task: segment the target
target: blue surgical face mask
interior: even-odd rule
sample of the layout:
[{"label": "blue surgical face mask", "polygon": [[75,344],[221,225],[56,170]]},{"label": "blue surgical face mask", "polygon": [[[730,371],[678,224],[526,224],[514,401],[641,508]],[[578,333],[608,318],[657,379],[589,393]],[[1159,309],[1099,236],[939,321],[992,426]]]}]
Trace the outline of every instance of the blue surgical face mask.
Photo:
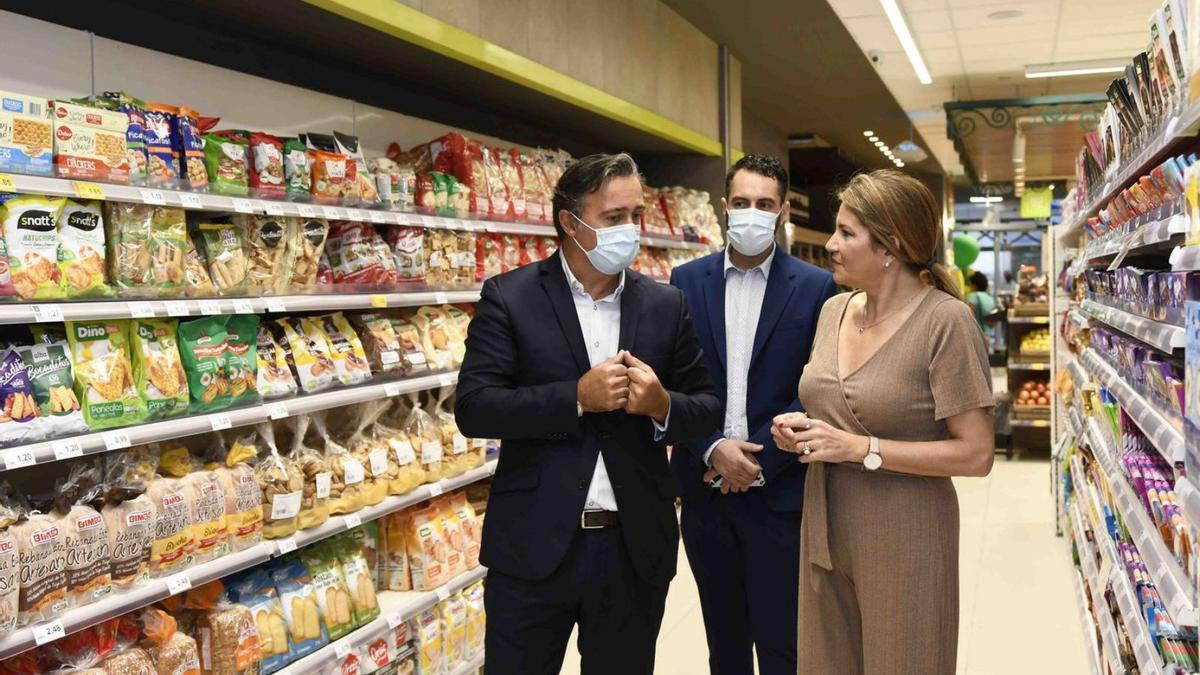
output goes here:
[{"label": "blue surgical face mask", "polygon": [[583,248],[573,236],[572,239],[585,254],[589,261],[599,272],[609,275],[616,275],[634,262],[640,247],[640,229],[637,224],[631,223],[599,229],[593,228],[573,213],[571,215],[582,225],[596,233],[597,245],[590,251]]}]

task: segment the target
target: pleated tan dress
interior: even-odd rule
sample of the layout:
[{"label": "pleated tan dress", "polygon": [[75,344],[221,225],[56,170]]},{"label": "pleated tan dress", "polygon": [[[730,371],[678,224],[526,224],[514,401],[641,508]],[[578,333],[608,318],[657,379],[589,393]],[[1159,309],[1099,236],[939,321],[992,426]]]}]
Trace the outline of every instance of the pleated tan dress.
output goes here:
[{"label": "pleated tan dress", "polygon": [[[886,451],[883,470],[868,473],[858,464],[811,464],[807,475],[802,527],[799,611],[798,674],[803,675],[850,674],[881,675],[951,675],[955,672],[959,606],[958,571],[959,515],[956,492],[950,479],[887,472]],[[984,339],[967,305],[940,291],[930,289],[904,325],[857,371],[838,377],[838,332],[852,294],[836,295],[822,309],[810,362],[800,380],[799,396],[810,416],[851,433],[901,441],[937,441],[949,437],[945,419],[972,409],[993,407],[991,376]]]}]

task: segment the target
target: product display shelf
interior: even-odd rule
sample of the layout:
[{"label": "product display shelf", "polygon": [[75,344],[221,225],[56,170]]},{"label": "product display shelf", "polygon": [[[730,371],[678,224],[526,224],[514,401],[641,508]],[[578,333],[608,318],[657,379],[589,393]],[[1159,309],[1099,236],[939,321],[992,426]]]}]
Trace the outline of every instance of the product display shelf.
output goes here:
[{"label": "product display shelf", "polygon": [[1127,382],[1093,350],[1089,348],[1083,352],[1080,358],[1083,364],[1102,386],[1112,393],[1123,408],[1167,461],[1172,464],[1183,461],[1184,451],[1184,438],[1180,427],[1144,397]]},{"label": "product display shelf", "polygon": [[449,672],[449,675],[473,675],[479,671],[484,665],[485,658],[483,654],[480,654],[461,664],[457,667]]},{"label": "product display shelf", "polygon": [[1080,389],[1087,384],[1091,382],[1091,378],[1081,363],[1080,357],[1076,356],[1069,358],[1066,367],[1072,378],[1076,390]]},{"label": "product display shelf", "polygon": [[[1100,674],[1099,664],[1102,658],[1106,658],[1114,672],[1123,672],[1120,660],[1111,616],[1102,610],[1099,617],[1094,617],[1088,609],[1087,600],[1083,588],[1084,580],[1093,598],[1103,598],[1107,582],[1098,579],[1097,552],[1095,545],[1088,537],[1088,529],[1083,518],[1079,512],[1079,504],[1077,500],[1072,500],[1070,511],[1071,522],[1075,532],[1075,540],[1080,560],[1082,577],[1076,576],[1078,600],[1080,604],[1081,621],[1091,658],[1094,673]],[[1096,634],[1098,629],[1101,641],[1103,657],[1097,653]],[[1084,476],[1079,476],[1077,480],[1085,480]],[[1075,478],[1074,468],[1071,473]]]},{"label": "product display shelf", "polygon": [[433,483],[422,485],[407,494],[388,497],[378,504],[365,507],[351,514],[335,515],[319,526],[299,531],[293,535],[275,541],[280,553],[307,546],[370,521],[376,520],[429,499],[489,477],[495,473],[498,460],[492,459],[481,466],[454,477],[446,478]]},{"label": "product display shelf", "polygon": [[[278,671],[279,675],[306,675],[317,672],[324,672],[328,666],[340,660],[356,646],[375,640],[400,624],[486,576],[486,568],[480,567],[456,577],[434,590],[422,592],[401,592],[383,591],[378,594],[381,616],[334,642]],[[462,672],[473,672],[469,669]]]},{"label": "product display shelf", "polygon": [[1170,262],[1172,271],[1200,271],[1200,245],[1192,245],[1188,246],[1182,246],[1174,249],[1170,256]]},{"label": "product display shelf", "polygon": [[1008,323],[1013,324],[1033,324],[1048,325],[1050,322],[1048,316],[1019,316],[1013,315],[1011,312],[1007,319]]},{"label": "product display shelf", "polygon": [[1164,542],[1151,518],[1133,490],[1121,469],[1112,443],[1105,442],[1105,437],[1096,420],[1092,419],[1087,423],[1093,439],[1093,451],[1107,478],[1116,507],[1126,528],[1162,598],[1170,615],[1177,625],[1197,626],[1197,612],[1193,594],[1194,587],[1186,572]]},{"label": "product display shelf", "polygon": [[68,610],[55,620],[15,630],[0,638],[0,659],[4,659],[39,645],[164,599],[191,587],[200,585],[267,561],[275,550],[271,542],[263,542],[243,551],[228,554],[217,559],[191,567],[170,577],[155,579],[127,590],[115,591],[105,598],[87,606]]},{"label": "product display shelf", "polygon": [[1101,653],[1104,648],[1097,643],[1110,636],[1102,636],[1087,607],[1083,584],[1081,577],[1078,573],[1074,575],[1075,593],[1082,627],[1084,631],[1084,639],[1088,656],[1088,675],[1103,675],[1101,668]]},{"label": "product display shelf", "polygon": [[1077,308],[1073,308],[1068,313],[1067,319],[1079,329],[1086,329],[1090,327],[1089,319],[1081,313]]},{"label": "product display shelf", "polygon": [[119,449],[127,447],[199,434],[210,431],[245,426],[296,415],[451,385],[457,382],[457,370],[337,389],[208,414],[179,417],[111,430],[99,431],[77,436],[13,447],[0,451],[4,471]]},{"label": "product display shelf", "polygon": [[1172,202],[1144,215],[1130,223],[1123,231],[1111,233],[1103,239],[1094,240],[1087,245],[1083,256],[1090,262],[1098,261],[1123,253],[1128,254],[1166,244],[1185,232],[1187,228],[1187,218],[1182,214],[1183,206],[1181,202]]},{"label": "product display shelf", "polygon": [[1194,529],[1200,526],[1200,490],[1189,476],[1181,476],[1176,479],[1175,491],[1178,501],[1188,522]]},{"label": "product display shelf", "polygon": [[1081,305],[1081,310],[1090,317],[1165,352],[1184,348],[1186,344],[1185,328],[1148,319],[1125,311],[1090,300],[1084,300]]}]

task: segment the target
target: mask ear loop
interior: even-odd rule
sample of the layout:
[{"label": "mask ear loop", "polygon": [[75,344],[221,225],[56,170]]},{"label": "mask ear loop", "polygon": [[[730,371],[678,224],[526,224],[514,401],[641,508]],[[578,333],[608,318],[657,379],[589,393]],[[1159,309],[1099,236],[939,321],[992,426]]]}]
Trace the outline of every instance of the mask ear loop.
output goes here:
[{"label": "mask ear loop", "polygon": [[[593,232],[598,232],[571,211],[568,211],[572,217],[576,219],[579,223]],[[582,252],[586,255],[589,251],[583,248],[574,235],[572,235],[571,239]]]}]

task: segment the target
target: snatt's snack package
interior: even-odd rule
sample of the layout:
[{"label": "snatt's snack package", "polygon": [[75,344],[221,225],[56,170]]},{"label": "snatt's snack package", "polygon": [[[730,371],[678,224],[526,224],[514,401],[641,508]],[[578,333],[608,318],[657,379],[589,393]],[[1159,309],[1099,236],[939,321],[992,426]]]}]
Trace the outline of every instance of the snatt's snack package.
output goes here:
[{"label": "snatt's snack package", "polygon": [[58,264],[59,254],[59,237],[57,223],[65,202],[64,198],[24,195],[6,201],[0,211],[2,217],[3,235],[8,251],[8,261],[12,282],[17,295],[23,300],[59,298],[63,295],[59,286],[60,272]]},{"label": "snatt's snack package", "polygon": [[79,202],[67,200],[58,219],[59,242],[58,259],[61,287],[66,297],[101,297],[111,295],[112,291],[106,282],[105,239],[105,230],[99,201]]},{"label": "snatt's snack package", "polygon": [[66,322],[67,336],[75,366],[75,392],[82,407],[85,420],[90,429],[95,430],[135,424],[144,419],[145,409],[137,393],[130,361],[129,322],[124,320]]}]

